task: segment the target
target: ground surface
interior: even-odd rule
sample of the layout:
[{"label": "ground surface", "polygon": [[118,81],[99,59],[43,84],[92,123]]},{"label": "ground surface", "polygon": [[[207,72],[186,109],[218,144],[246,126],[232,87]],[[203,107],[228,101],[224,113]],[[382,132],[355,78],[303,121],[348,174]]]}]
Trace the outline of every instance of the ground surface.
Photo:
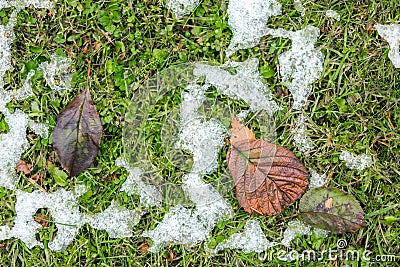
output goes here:
[{"label": "ground surface", "polygon": [[[156,72],[174,64],[201,60],[222,63],[226,61],[224,52],[232,35],[227,23],[227,1],[203,1],[190,17],[178,20],[167,10],[163,1],[141,1],[123,0],[101,1],[70,1],[57,1],[54,12],[27,8],[19,13],[12,56],[15,69],[6,73],[6,89],[21,85],[30,69],[34,69],[54,53],[70,56],[76,70],[73,81],[74,90],[54,99],[40,74],[33,78],[35,96],[24,101],[14,102],[9,108],[20,108],[36,121],[49,121],[50,131],[54,128],[57,115],[85,85],[87,70],[87,59],[91,60],[92,72],[90,87],[94,102],[101,116],[104,130],[99,156],[92,167],[76,178],[90,187],[90,192],[81,197],[81,209],[88,212],[101,212],[115,199],[127,207],[136,207],[136,199],[117,193],[128,172],[115,166],[115,161],[122,153],[122,124],[128,103],[132,96],[132,87]],[[305,3],[306,13],[303,18],[295,9],[292,1],[282,0],[283,16],[270,19],[269,26],[297,30],[307,25],[314,25],[322,31],[318,43],[326,57],[322,77],[314,85],[307,110],[309,133],[316,147],[308,158],[299,155],[303,163],[321,173],[327,173],[330,180],[329,184],[349,192],[360,201],[365,212],[367,227],[353,234],[331,235],[324,239],[307,236],[296,239],[292,244],[297,250],[337,248],[337,239],[347,239],[348,247],[361,251],[368,249],[374,254],[399,254],[400,246],[398,239],[400,228],[398,222],[390,221],[387,216],[400,217],[400,210],[397,204],[400,200],[400,103],[399,70],[395,69],[388,58],[388,45],[371,26],[376,23],[395,23],[400,21],[399,1],[318,1]],[[266,254],[245,254],[240,251],[226,250],[213,257],[208,257],[203,244],[193,247],[173,246],[157,254],[147,252],[148,240],[139,236],[143,230],[153,229],[167,211],[167,207],[151,210],[135,228],[136,238],[110,239],[105,231],[97,231],[87,226],[82,228],[72,245],[63,253],[38,248],[28,249],[25,244],[15,239],[0,242],[0,266],[250,266],[262,264],[276,266],[279,261],[272,254],[281,248],[272,249]],[[295,151],[290,130],[294,125],[294,111],[290,109],[292,101],[291,96],[285,94],[278,74],[277,55],[291,46],[287,39],[264,37],[259,45],[252,49],[242,50],[232,56],[232,60],[241,61],[251,57],[259,58],[261,71],[283,110],[277,113],[276,119],[278,143]],[[298,203],[291,206],[280,216],[270,218],[247,214],[240,209],[232,194],[230,201],[236,213],[232,220],[218,224],[207,244],[212,246],[243,228],[246,218],[260,218],[265,233],[272,240],[278,241],[289,217],[297,212]],[[18,188],[28,191],[35,190],[39,186],[50,192],[62,187],[56,183],[47,170],[47,162],[58,162],[49,140],[31,137],[31,147],[22,158],[33,165],[32,174],[44,172],[44,181],[32,185],[21,172]],[[339,157],[341,150],[372,155],[375,159],[374,166],[361,172],[347,169]],[[13,222],[15,215],[15,194],[0,188],[0,225]],[[325,17],[326,9],[335,9],[341,16],[340,22]],[[53,231],[49,228],[40,232],[38,239],[49,240]],[[325,260],[311,265],[339,266],[342,262]],[[2,9],[0,17],[4,24],[10,12]],[[7,126],[0,116],[0,131],[7,132]],[[72,190],[75,180],[62,188]],[[172,104],[179,105],[180,98],[176,97]],[[32,111],[33,103],[38,106],[38,110]]]}]

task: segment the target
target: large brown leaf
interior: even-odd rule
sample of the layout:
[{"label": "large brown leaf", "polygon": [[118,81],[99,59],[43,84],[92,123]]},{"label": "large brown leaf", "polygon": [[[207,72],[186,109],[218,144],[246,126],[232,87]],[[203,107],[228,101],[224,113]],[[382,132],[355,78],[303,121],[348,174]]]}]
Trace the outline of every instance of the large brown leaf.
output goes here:
[{"label": "large brown leaf", "polygon": [[53,132],[53,145],[63,168],[69,172],[70,177],[75,176],[82,172],[89,167],[98,153],[99,146],[102,133],[102,127],[100,118],[92,101],[88,87],[83,92],[74,99],[57,117],[57,123]]},{"label": "large brown leaf", "polygon": [[271,216],[280,214],[284,209],[299,198],[305,191],[309,183],[307,179],[307,172],[305,168],[292,152],[281,146],[275,145],[262,140],[257,140],[251,130],[244,126],[234,118],[232,118],[232,131],[230,140],[231,148],[227,154],[227,164],[236,185],[236,196],[241,206],[249,213],[257,213]]}]

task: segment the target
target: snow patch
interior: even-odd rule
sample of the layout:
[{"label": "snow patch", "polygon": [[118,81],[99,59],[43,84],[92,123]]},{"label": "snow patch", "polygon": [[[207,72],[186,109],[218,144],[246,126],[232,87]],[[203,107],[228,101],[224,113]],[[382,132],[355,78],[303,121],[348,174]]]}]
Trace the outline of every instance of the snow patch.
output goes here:
[{"label": "snow patch", "polygon": [[386,40],[389,44],[390,49],[388,55],[389,58],[392,62],[395,67],[396,68],[400,68],[400,53],[399,49],[400,45],[400,24],[392,24],[388,25],[376,24],[374,26],[378,32],[379,35]]},{"label": "snow patch", "polygon": [[52,90],[56,92],[62,92],[66,90],[70,90],[71,86],[72,76],[69,70],[71,66],[71,59],[66,57],[60,56],[53,54],[50,58],[50,62],[43,62],[39,65],[38,69],[42,71],[45,79],[47,83]]},{"label": "snow patch", "polygon": [[157,252],[162,248],[170,244],[182,244],[190,246],[197,244],[208,238],[210,233],[217,222],[231,217],[232,209],[230,205],[226,202],[212,186],[203,182],[198,174],[191,173],[186,175],[183,179],[184,185],[184,191],[187,192],[192,201],[196,204],[196,208],[191,210],[179,205],[173,206],[165,216],[162,222],[159,223],[154,230],[146,231],[141,236],[148,237],[153,240],[153,245],[149,250],[153,252]]},{"label": "snow patch", "polygon": [[171,9],[175,16],[175,17],[179,19],[183,17],[191,12],[197,7],[200,1],[201,0],[167,0],[166,4],[167,8]]},{"label": "snow patch", "polygon": [[295,8],[298,12],[300,12],[302,17],[306,15],[305,14],[306,10],[302,3],[302,0],[294,0],[294,4]]},{"label": "snow patch", "polygon": [[12,68],[11,61],[11,45],[15,37],[13,29],[17,21],[17,14],[23,8],[32,5],[38,8],[47,8],[52,6],[51,2],[43,1],[0,1],[0,8],[5,8],[15,6],[16,8],[10,15],[9,21],[6,26],[0,24],[0,111],[4,116],[5,121],[9,126],[9,132],[5,134],[0,134],[0,165],[0,186],[14,190],[18,179],[15,168],[20,157],[29,146],[26,136],[26,130],[28,126],[36,133],[44,138],[48,138],[48,130],[46,125],[34,122],[28,119],[27,115],[17,108],[12,114],[6,107],[7,103],[13,99],[18,100],[23,100],[33,95],[31,84],[31,79],[34,75],[34,71],[30,71],[22,87],[13,91],[4,91],[4,76],[7,71]]},{"label": "snow patch", "polygon": [[307,26],[302,30],[293,32],[280,29],[268,31],[274,36],[279,37],[290,38],[292,41],[292,46],[290,50],[279,55],[278,59],[280,67],[280,73],[282,77],[282,81],[286,84],[294,99],[293,109],[299,110],[305,105],[312,88],[311,86],[320,76],[323,70],[324,56],[320,50],[314,47],[314,45],[320,33],[318,28],[311,26]]},{"label": "snow patch", "polygon": [[251,110],[243,110],[241,111],[235,116],[237,120],[242,121],[247,117],[250,111]]},{"label": "snow patch", "polygon": [[226,55],[229,57],[238,50],[250,48],[258,44],[261,38],[265,35],[266,25],[267,22],[270,17],[280,15],[281,13],[281,4],[274,0],[247,0],[245,3],[241,0],[230,0],[228,7],[228,23],[232,30],[233,36],[229,45],[226,51]]},{"label": "snow patch", "polygon": [[[267,85],[263,83],[263,81],[258,69],[259,61],[254,58],[241,62],[229,61],[220,66],[213,66],[202,63],[195,63],[194,75],[198,77],[205,76],[206,82],[211,85],[216,87],[218,92],[234,99],[242,99],[250,106],[251,112],[264,110],[271,116],[280,108],[272,98],[272,94]],[[230,69],[234,70],[233,74],[228,70]]]},{"label": "snow patch", "polygon": [[313,146],[312,141],[307,135],[306,130],[307,128],[305,124],[306,119],[304,115],[302,113],[298,118],[295,127],[291,130],[292,134],[294,134],[293,140],[296,147],[299,151],[303,153],[307,153],[308,152],[314,148],[314,144]]},{"label": "snow patch", "polygon": [[290,248],[290,242],[300,235],[310,235],[311,233],[311,226],[305,224],[301,221],[297,220],[293,220],[295,221],[290,221],[286,230],[284,231],[283,236],[284,236],[280,243],[281,244],[289,248]]},{"label": "snow patch", "polygon": [[176,143],[177,147],[189,151],[193,154],[193,160],[192,173],[208,174],[218,167],[218,155],[219,149],[224,145],[224,138],[226,135],[226,129],[219,121],[212,119],[208,121],[204,121],[203,119],[194,119],[185,124],[179,134],[179,142]]},{"label": "snow patch", "polygon": [[309,180],[310,180],[309,187],[307,188],[311,189],[320,187],[324,186],[327,178],[328,177],[324,174],[321,175],[317,173],[314,169],[311,168],[309,169],[311,176]]},{"label": "snow patch", "polygon": [[46,0],[0,0],[0,9],[12,7],[16,7],[16,8],[19,12],[20,10],[30,6],[31,5],[39,9],[52,9],[54,5],[52,1]]},{"label": "snow patch", "polygon": [[17,238],[24,242],[29,249],[38,246],[44,249],[44,244],[36,240],[36,232],[43,226],[36,222],[33,217],[39,208],[46,208],[50,210],[56,226],[58,230],[56,236],[48,245],[49,249],[55,251],[63,251],[71,243],[81,227],[86,223],[90,224],[93,228],[107,231],[111,238],[116,238],[131,237],[133,234],[133,226],[140,220],[140,214],[121,207],[114,202],[103,212],[93,215],[82,214],[79,210],[79,205],[78,198],[84,191],[80,189],[74,192],[61,189],[49,194],[39,191],[35,191],[31,193],[16,190],[16,196],[17,200],[15,208],[17,214],[12,228],[6,225],[0,227],[0,240],[12,238]]},{"label": "snow patch", "polygon": [[28,126],[34,133],[38,135],[42,138],[47,139],[49,136],[48,129],[48,125],[43,123],[38,123],[31,120],[28,120]]},{"label": "snow patch", "polygon": [[[181,115],[180,126],[179,139],[175,146],[193,153],[193,165],[190,173],[184,175],[182,179],[183,184],[182,188],[185,193],[195,205],[195,209],[189,209],[179,205],[172,207],[159,224],[152,230],[143,232],[142,236],[152,238],[153,244],[149,251],[156,252],[170,244],[182,244],[190,246],[197,244],[207,239],[215,224],[222,220],[232,217],[232,209],[228,202],[224,200],[216,189],[211,185],[206,183],[202,180],[202,176],[215,170],[218,166],[218,153],[224,143],[224,138],[226,135],[226,128],[218,121],[213,119],[209,120],[199,114],[198,110],[204,99],[204,92],[208,86],[200,86],[194,83],[190,84],[182,94],[183,100],[180,106]],[[206,72],[198,75],[201,76],[206,75]]]},{"label": "snow patch", "polygon": [[373,162],[372,157],[368,155],[364,154],[362,154],[355,156],[351,154],[351,153],[347,151],[343,151],[340,155],[340,159],[344,161],[345,161],[346,165],[347,168],[351,169],[355,169],[359,171],[360,171],[368,167],[372,166]]},{"label": "snow patch", "polygon": [[124,208],[119,205],[113,200],[109,207],[105,210],[92,216],[86,216],[85,222],[91,225],[95,229],[100,230],[104,230],[108,233],[110,238],[116,238],[133,237],[133,228],[140,220],[141,216],[138,212]]},{"label": "snow patch", "polygon": [[328,18],[332,18],[338,21],[340,21],[340,14],[333,10],[327,10],[326,13],[326,17]]},{"label": "snow patch", "polygon": [[213,254],[218,253],[218,252],[227,248],[233,249],[238,248],[236,249],[241,249],[246,253],[256,252],[259,253],[267,250],[271,247],[278,245],[279,243],[269,241],[264,234],[261,228],[259,220],[248,220],[245,225],[243,233],[236,233],[232,235],[226,240],[218,244],[214,250],[213,249]]},{"label": "snow patch", "polygon": [[[9,126],[9,132],[6,134],[0,134],[0,147],[2,148],[0,151],[0,186],[4,187],[8,189],[15,189],[16,184],[18,179],[15,168],[19,159],[24,152],[29,146],[28,141],[26,137],[26,130],[28,122],[28,119],[26,114],[19,110],[15,110],[15,113],[10,113],[5,107],[1,112],[3,113],[5,121]],[[1,97],[2,101],[5,98]]]},{"label": "snow patch", "polygon": [[35,72],[36,71],[32,70],[28,73],[28,75],[23,85],[20,89],[8,92],[11,98],[12,98],[19,101],[19,100],[23,100],[29,98],[27,97],[33,96],[33,93],[31,83],[31,78],[34,76]]},{"label": "snow patch", "polygon": [[134,194],[138,194],[140,197],[140,203],[145,207],[143,208],[148,208],[153,206],[157,206],[157,207],[161,206],[162,198],[161,194],[154,185],[150,185],[143,182],[141,178],[143,174],[143,170],[140,168],[130,166],[126,160],[122,158],[118,158],[116,161],[116,166],[122,167],[128,170],[129,174],[126,180],[121,187],[120,191],[126,192],[129,197]]},{"label": "snow patch", "polygon": [[[296,237],[304,235],[312,235],[311,227],[298,220],[290,221],[287,228],[283,234],[283,239],[279,242],[272,242],[267,239],[261,228],[259,220],[250,220],[246,222],[246,224],[243,233],[236,233],[232,235],[226,240],[218,244],[215,249],[211,251],[214,254],[219,253],[218,252],[227,248],[234,249],[242,249],[246,253],[256,252],[258,253],[266,251],[270,248],[278,245],[282,245],[290,248],[290,242],[294,240]],[[324,236],[328,233],[326,231],[319,229],[314,229],[314,233],[318,235]]]}]

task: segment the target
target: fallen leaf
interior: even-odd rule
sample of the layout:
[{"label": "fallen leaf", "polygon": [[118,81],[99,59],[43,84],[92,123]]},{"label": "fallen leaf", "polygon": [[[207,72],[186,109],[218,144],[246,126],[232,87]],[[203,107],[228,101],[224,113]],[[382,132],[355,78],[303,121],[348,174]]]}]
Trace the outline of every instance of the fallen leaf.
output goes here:
[{"label": "fallen leaf", "polygon": [[27,163],[26,162],[22,160],[18,160],[17,166],[16,169],[17,172],[23,172],[25,175],[30,174],[32,165]]},{"label": "fallen leaf", "polygon": [[272,216],[280,214],[284,209],[298,199],[305,191],[309,183],[307,179],[307,172],[305,168],[292,152],[283,147],[261,140],[257,140],[253,132],[234,118],[232,118],[232,131],[230,139],[231,147],[227,154],[227,164],[236,185],[236,195],[239,202],[246,212],[255,213]]},{"label": "fallen leaf", "polygon": [[39,213],[35,214],[34,219],[34,220],[40,224],[44,227],[48,227],[49,225],[49,220],[46,215],[45,215]]},{"label": "fallen leaf", "polygon": [[69,176],[72,177],[77,175],[89,167],[98,153],[99,146],[102,133],[102,127],[100,118],[95,107],[92,103],[91,96],[88,87],[84,91],[75,98],[57,117],[57,123],[53,132],[53,145],[63,168],[69,172]]},{"label": "fallen leaf", "polygon": [[141,254],[145,254],[148,253],[149,247],[149,245],[147,243],[143,243],[136,248],[141,251]]},{"label": "fallen leaf", "polygon": [[37,173],[33,175],[29,178],[33,181],[36,182],[42,182],[44,181],[43,174],[39,174]]},{"label": "fallen leaf", "polygon": [[347,193],[336,188],[316,188],[308,191],[300,201],[300,210],[303,220],[312,226],[326,230],[331,232],[340,234],[346,232],[354,232],[361,228],[366,226],[364,219],[364,213],[358,201],[351,195],[347,194]]}]

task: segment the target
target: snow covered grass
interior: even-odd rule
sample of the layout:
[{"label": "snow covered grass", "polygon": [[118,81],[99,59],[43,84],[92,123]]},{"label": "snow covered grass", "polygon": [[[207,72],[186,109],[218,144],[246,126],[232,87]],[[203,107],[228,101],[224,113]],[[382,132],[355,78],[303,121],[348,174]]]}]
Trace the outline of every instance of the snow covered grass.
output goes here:
[{"label": "snow covered grass", "polygon": [[[212,61],[222,64],[228,61],[241,62],[254,58],[259,61],[258,69],[265,80],[273,101],[283,110],[276,110],[277,142],[296,152],[308,169],[313,168],[317,174],[326,175],[326,184],[338,187],[350,192],[361,202],[366,213],[368,227],[356,233],[344,235],[350,247],[358,249],[368,248],[375,254],[393,254],[399,250],[398,239],[400,229],[393,219],[399,217],[399,165],[399,94],[397,82],[399,74],[389,57],[390,43],[373,28],[377,24],[386,25],[400,23],[400,14],[392,5],[392,1],[376,1],[372,6],[365,2],[299,1],[305,9],[304,17],[295,7],[295,1],[280,1],[282,15],[270,16],[265,24],[269,28],[297,32],[311,25],[321,31],[312,47],[324,55],[322,73],[312,81],[306,106],[300,111],[293,110],[294,98],[288,88],[290,81],[290,70],[286,72],[288,79],[283,85],[279,56],[290,51],[293,46],[291,38],[262,34],[252,48],[236,50],[228,59],[225,54],[232,38],[228,17],[229,2],[204,0],[194,9],[191,17],[176,18],[164,4],[148,1],[71,1],[54,4],[55,11],[25,7],[16,16],[14,29],[15,41],[9,43],[11,50],[3,49],[0,57],[8,57],[9,64],[4,67],[4,90],[11,93],[20,88],[25,88],[23,97],[10,100],[0,97],[3,109],[13,115],[25,114],[31,122],[48,124],[50,133],[55,125],[56,116],[85,85],[87,72],[87,59],[91,61],[92,75],[89,82],[94,101],[101,116],[105,131],[98,157],[94,165],[80,176],[62,184],[49,173],[49,166],[59,164],[52,150],[51,139],[38,135],[34,127],[19,131],[26,145],[16,156],[33,165],[30,174],[16,173],[15,188],[28,194],[72,192],[77,184],[84,184],[88,190],[77,199],[81,214],[112,216],[106,210],[114,205],[143,212],[140,196],[131,191],[134,179],[127,178],[136,174],[116,165],[116,159],[122,155],[122,124],[127,107],[139,83],[158,70],[183,62]],[[246,253],[238,249],[226,249],[209,258],[210,251],[234,234],[242,232],[249,220],[258,220],[262,232],[270,242],[280,242],[289,223],[300,218],[288,218],[297,213],[297,204],[292,205],[280,217],[266,218],[245,214],[237,204],[233,189],[225,198],[233,210],[232,219],[217,222],[212,230],[201,232],[209,234],[209,239],[192,246],[176,245],[161,249],[159,253],[148,253],[148,248],[156,244],[149,238],[141,236],[144,232],[154,229],[180,207],[152,206],[133,228],[130,238],[116,238],[105,230],[109,225],[101,225],[101,220],[94,221],[95,228],[86,223],[79,229],[73,241],[63,253],[48,249],[60,224],[58,215],[50,212],[48,226],[40,229],[34,239],[43,243],[45,248],[35,247],[30,249],[21,241],[15,238],[0,241],[0,265],[9,266],[33,265],[68,266],[86,265],[169,266],[227,265],[242,266],[282,263],[274,257],[264,260],[261,253]],[[52,55],[68,57],[75,71],[72,75],[71,90],[54,94],[38,65],[51,61]],[[163,125],[163,120],[155,120],[141,127],[150,127],[148,139],[152,146],[151,160],[158,163],[160,173],[177,183],[183,184],[184,174],[159,158],[161,151],[159,132]],[[13,227],[19,209],[16,192],[0,187],[0,226]],[[298,250],[335,248],[337,240],[343,236],[330,235],[325,239],[313,234],[293,239],[289,244]],[[297,149],[293,141],[297,119],[303,111],[307,116],[307,136],[315,146],[307,156]],[[373,157],[375,164],[361,171],[350,169],[340,158],[341,151],[348,151],[353,155],[366,154]],[[179,90],[154,108],[161,114],[172,108],[180,108],[182,98]],[[0,118],[0,134],[5,135],[15,130],[9,119],[3,112]],[[0,14],[3,26],[0,39],[10,36],[6,29],[12,10],[3,10]],[[218,168],[201,179],[207,184],[222,173]],[[227,145],[223,144],[217,158],[218,166],[223,166]],[[243,100],[233,100],[235,110],[250,110]],[[334,10],[341,14],[340,21],[325,16],[327,10]],[[280,249],[291,251],[284,246],[277,246],[269,249],[271,255]],[[169,233],[183,239],[187,236],[187,228],[178,235],[174,232]],[[208,94],[221,102],[225,99],[214,92]],[[340,265],[340,262],[323,261],[324,266]],[[32,95],[25,81],[30,79]],[[10,144],[17,139],[7,139]]]}]

